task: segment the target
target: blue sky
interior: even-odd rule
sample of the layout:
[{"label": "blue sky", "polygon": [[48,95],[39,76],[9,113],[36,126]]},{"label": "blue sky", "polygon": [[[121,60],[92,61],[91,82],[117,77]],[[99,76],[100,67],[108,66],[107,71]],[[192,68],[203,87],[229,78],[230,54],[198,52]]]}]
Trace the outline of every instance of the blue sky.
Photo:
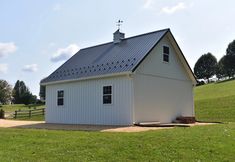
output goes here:
[{"label": "blue sky", "polygon": [[235,4],[235,0],[214,1],[216,0],[121,0],[117,1],[113,0],[85,0],[81,1],[67,0],[23,0],[19,1],[11,0],[0,0],[0,79],[4,79],[13,85],[18,79],[23,80],[33,93],[38,95],[40,80],[48,75],[61,65],[65,61],[81,48],[112,41],[112,34],[117,28],[115,22],[119,19],[123,20],[124,22],[121,28],[127,37],[166,28],[170,28],[174,35],[192,68],[199,57],[204,53],[211,52],[219,59],[224,55],[228,43],[235,39],[235,22],[234,20],[235,12],[234,8]]}]

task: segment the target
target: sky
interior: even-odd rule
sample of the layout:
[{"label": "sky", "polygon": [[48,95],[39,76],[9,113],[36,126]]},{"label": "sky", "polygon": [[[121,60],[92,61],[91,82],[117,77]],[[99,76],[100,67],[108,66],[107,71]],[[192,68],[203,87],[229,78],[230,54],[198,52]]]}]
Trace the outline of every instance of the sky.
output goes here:
[{"label": "sky", "polygon": [[198,58],[203,54],[210,52],[219,60],[225,53],[228,44],[235,39],[235,23],[234,19],[235,13],[235,0],[222,0],[218,1],[212,0],[115,0],[23,0],[18,1],[14,0],[0,0],[0,79],[7,80],[13,87],[17,80],[23,80],[29,88],[32,93],[38,96],[40,80],[46,77],[61,65],[80,49],[91,46],[112,41],[113,37],[113,32],[118,29],[116,23],[120,18],[123,22],[121,30],[128,37],[167,28],[170,28],[186,58],[192,69]]}]

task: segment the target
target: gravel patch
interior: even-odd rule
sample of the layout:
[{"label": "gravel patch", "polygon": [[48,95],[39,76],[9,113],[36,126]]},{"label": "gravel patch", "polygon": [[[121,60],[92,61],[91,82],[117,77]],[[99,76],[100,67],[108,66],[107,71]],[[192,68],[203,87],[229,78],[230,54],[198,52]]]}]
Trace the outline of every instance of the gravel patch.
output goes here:
[{"label": "gravel patch", "polygon": [[[175,127],[173,126],[182,126],[182,124],[175,124],[168,127],[166,127],[166,124],[162,125],[162,128],[161,126],[151,127],[129,126],[115,126],[87,125],[64,124],[54,124],[46,123],[43,121],[28,121],[10,120],[0,119],[0,127],[7,128],[26,128],[39,129],[58,130],[73,130],[88,131],[92,131],[111,132],[141,132],[145,131],[154,130],[171,129]],[[190,127],[193,126],[203,125],[207,125],[216,124],[214,123],[203,123],[199,122],[201,123],[189,124],[185,125]]]}]

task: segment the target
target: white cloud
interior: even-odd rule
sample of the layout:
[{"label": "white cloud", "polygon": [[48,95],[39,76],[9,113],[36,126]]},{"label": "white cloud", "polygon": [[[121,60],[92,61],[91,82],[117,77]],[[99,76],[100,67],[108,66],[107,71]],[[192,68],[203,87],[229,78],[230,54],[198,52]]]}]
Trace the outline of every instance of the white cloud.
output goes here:
[{"label": "white cloud", "polygon": [[1,43],[0,41],[0,57],[6,56],[7,55],[16,51],[17,49],[16,45],[12,42],[6,43]]},{"label": "white cloud", "polygon": [[3,74],[7,73],[8,69],[8,64],[0,64],[0,74],[3,73]]},{"label": "white cloud", "polygon": [[60,11],[62,8],[61,4],[55,4],[53,7],[53,11]]},{"label": "white cloud", "polygon": [[144,4],[143,8],[148,9],[152,8],[153,4],[154,4],[154,0],[144,0]]},{"label": "white cloud", "polygon": [[53,62],[57,62],[67,60],[69,58],[79,50],[79,46],[75,44],[70,44],[70,45],[64,48],[59,48],[53,56],[52,55],[51,61]]},{"label": "white cloud", "polygon": [[178,11],[186,9],[188,7],[184,4],[186,3],[181,2],[176,5],[174,6],[167,6],[162,8],[161,11],[162,12],[168,14],[172,14]]},{"label": "white cloud", "polygon": [[25,65],[22,70],[26,72],[36,72],[38,69],[38,65],[36,64],[28,64],[30,65]]}]

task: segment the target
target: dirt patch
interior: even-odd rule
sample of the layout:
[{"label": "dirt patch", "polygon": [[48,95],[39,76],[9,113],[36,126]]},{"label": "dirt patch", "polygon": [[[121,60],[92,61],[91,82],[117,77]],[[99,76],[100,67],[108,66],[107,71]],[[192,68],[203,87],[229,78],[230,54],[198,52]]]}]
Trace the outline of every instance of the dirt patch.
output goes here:
[{"label": "dirt patch", "polygon": [[0,127],[8,128],[20,126],[30,125],[42,123],[46,123],[45,122],[41,121],[24,121],[12,120],[8,120],[0,119]]},{"label": "dirt patch", "polygon": [[[111,132],[142,132],[144,131],[155,130],[170,129],[175,127],[176,126],[185,126],[185,124],[162,124],[162,126],[150,127],[129,126],[111,126],[91,125],[85,125],[65,124],[52,124],[46,123],[43,121],[24,121],[12,120],[8,120],[0,119],[0,127],[9,128],[25,128],[40,129],[59,130],[73,130],[92,131]],[[186,126],[190,126],[188,127],[199,125],[207,125],[216,124],[214,123],[196,123],[194,124],[186,124]]]}]

